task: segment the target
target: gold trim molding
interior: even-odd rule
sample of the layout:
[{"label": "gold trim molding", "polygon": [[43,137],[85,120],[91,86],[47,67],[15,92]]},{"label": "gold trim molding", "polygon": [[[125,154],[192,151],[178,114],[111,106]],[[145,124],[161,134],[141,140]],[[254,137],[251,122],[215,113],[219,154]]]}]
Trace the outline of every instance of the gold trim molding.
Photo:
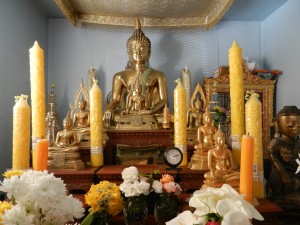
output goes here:
[{"label": "gold trim molding", "polygon": [[97,25],[126,26],[134,26],[136,15],[139,15],[142,27],[159,27],[178,28],[199,27],[207,30],[213,27],[220,20],[230,7],[234,0],[167,0],[163,1],[159,0],[55,0],[57,5],[67,19],[75,26],[80,24]]}]

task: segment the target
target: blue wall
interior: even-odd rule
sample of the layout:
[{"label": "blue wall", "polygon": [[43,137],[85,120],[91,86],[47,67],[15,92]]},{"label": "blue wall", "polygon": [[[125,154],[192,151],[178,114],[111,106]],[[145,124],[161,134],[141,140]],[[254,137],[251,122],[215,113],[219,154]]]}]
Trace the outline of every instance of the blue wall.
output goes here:
[{"label": "blue wall", "polygon": [[299,12],[300,6],[300,1],[296,0],[290,0],[264,21],[262,23],[262,58],[264,61],[265,68],[276,68],[283,71],[283,73],[278,80],[277,86],[276,107],[277,111],[278,111],[287,105],[295,105],[300,109],[300,102],[299,98],[300,94],[299,86],[300,82],[300,69],[299,65],[300,61],[300,43],[299,39],[300,35],[300,24],[299,26],[300,16]]},{"label": "blue wall", "polygon": [[[115,73],[124,69],[128,59],[126,46],[126,42],[133,32],[134,28],[114,28],[92,27],[83,27],[75,28],[66,19],[51,19],[49,25],[49,63],[48,72],[49,76],[48,85],[51,85],[52,82],[56,83],[56,91],[58,102],[59,116],[64,117],[68,110],[69,102],[73,100],[82,78],[86,85],[87,78],[87,72],[92,65],[98,72],[99,83],[105,97],[112,88],[112,78]],[[145,34],[149,37],[152,43],[152,51],[150,61],[151,66],[162,71],[166,74],[168,87],[169,107],[173,112],[173,92],[175,85],[174,80],[181,76],[181,71],[186,64],[192,73],[192,89],[194,89],[198,81],[202,84],[203,77],[212,75],[214,70],[223,65],[228,65],[228,50],[235,39],[243,49],[243,55],[251,58],[260,63],[260,22],[220,22],[220,23],[211,30],[207,31],[191,30],[151,29],[144,29]]]},{"label": "blue wall", "polygon": [[34,41],[37,40],[45,51],[45,56],[47,56],[48,19],[41,9],[36,4],[33,0],[29,0],[25,1],[21,0],[0,0],[0,173],[1,175],[6,168],[11,168],[12,156],[12,112],[14,104],[14,96],[22,94],[30,95],[29,64],[29,50],[33,45]]}]

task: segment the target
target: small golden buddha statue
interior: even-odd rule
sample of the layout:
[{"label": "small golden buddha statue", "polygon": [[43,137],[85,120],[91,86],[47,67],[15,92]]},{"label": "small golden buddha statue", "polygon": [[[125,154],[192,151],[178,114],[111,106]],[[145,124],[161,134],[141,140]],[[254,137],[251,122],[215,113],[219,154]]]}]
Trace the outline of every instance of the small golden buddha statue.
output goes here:
[{"label": "small golden buddha statue", "polygon": [[78,144],[80,142],[89,142],[90,138],[90,114],[88,110],[86,109],[87,105],[87,101],[82,97],[78,102],[78,111],[73,114],[73,123],[72,130],[76,131]]},{"label": "small golden buddha statue", "polygon": [[225,135],[221,129],[219,124],[218,130],[215,134],[215,140],[216,144],[214,148],[211,148],[208,152],[208,168],[210,171],[204,174],[205,181],[204,182],[204,186],[221,187],[225,183],[231,184],[231,186],[238,188],[239,182],[239,173],[234,171],[233,170],[233,162],[232,153],[230,149],[226,145],[226,139]]},{"label": "small golden buddha statue", "polygon": [[202,114],[203,114],[201,110],[202,108],[202,103],[199,98],[200,97],[197,97],[194,104],[194,109],[189,111],[188,114],[188,128],[190,129],[197,128],[201,125],[203,125],[202,122]]},{"label": "small golden buddha statue", "polygon": [[49,147],[48,160],[48,168],[53,169],[84,169],[84,164],[80,158],[81,158],[77,144],[78,144],[77,139],[77,135],[75,131],[71,129],[72,125],[72,121],[68,114],[63,121],[63,130],[58,131],[54,145],[51,147]]},{"label": "small golden buddha statue", "polygon": [[271,155],[272,169],[266,185],[267,197],[275,200],[279,199],[283,208],[287,207],[287,204],[294,208],[300,208],[300,173],[295,174],[298,166],[296,160],[299,156],[300,152],[300,142],[299,138],[300,124],[300,110],[295,106],[286,106],[279,111],[276,117],[276,126],[278,129],[278,134],[271,141],[269,147]]},{"label": "small golden buddha statue", "polygon": [[191,159],[190,163],[188,164],[188,168],[199,170],[206,170],[208,169],[207,160],[207,156],[208,150],[214,147],[215,143],[214,136],[217,130],[213,123],[212,115],[211,114],[208,107],[207,107],[205,112],[203,115],[203,124],[205,125],[200,126],[197,130],[197,143],[194,148],[195,148],[194,154]]},{"label": "small golden buddha statue", "polygon": [[128,95],[127,112],[128,113],[138,113],[142,110],[147,110],[149,109],[149,105],[148,98],[144,95],[142,93],[142,87],[139,82],[136,82],[134,86],[134,89],[132,94]]},{"label": "small golden buddha statue", "polygon": [[[147,129],[147,126],[143,127],[142,125],[148,123],[148,121],[144,121],[145,118],[149,119],[149,117],[143,117],[143,115],[153,115],[162,111],[167,101],[167,92],[165,74],[149,67],[149,60],[151,52],[151,43],[142,30],[139,19],[137,18],[135,30],[127,42],[127,50],[129,57],[129,67],[123,71],[114,74],[112,91],[111,96],[111,100],[107,101],[106,107],[103,118],[104,118],[104,126],[107,128],[112,128],[116,125],[116,129],[140,129]],[[135,111],[137,112],[132,115],[126,115],[120,120],[120,114],[128,109],[128,104],[126,103],[127,95],[133,93],[136,82],[138,82],[141,86],[141,95],[146,97],[149,102],[149,108],[145,107],[144,109]],[[135,122],[136,126],[123,127],[127,124],[130,124]],[[139,125],[138,121],[142,121]],[[148,128],[151,129],[151,124]]]}]

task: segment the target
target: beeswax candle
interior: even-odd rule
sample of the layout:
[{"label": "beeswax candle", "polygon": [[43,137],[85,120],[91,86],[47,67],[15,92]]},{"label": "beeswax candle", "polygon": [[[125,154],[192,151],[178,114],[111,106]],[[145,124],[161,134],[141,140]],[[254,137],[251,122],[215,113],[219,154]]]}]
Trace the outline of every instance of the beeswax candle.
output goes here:
[{"label": "beeswax candle", "polygon": [[245,194],[245,200],[252,204],[253,200],[253,160],[254,142],[254,138],[250,136],[246,135],[243,135],[242,139],[241,150],[241,155],[240,176],[240,192],[241,194]]},{"label": "beeswax candle", "polygon": [[[240,151],[240,146],[241,138],[244,133],[244,93],[243,78],[242,55],[242,49],[238,45],[236,41],[234,41],[233,44],[229,50],[229,61],[230,83],[230,106],[231,114],[231,134],[234,139],[237,139],[234,145],[233,151]],[[238,165],[240,164],[240,158],[234,157],[241,155],[237,153],[233,153],[234,158]]]},{"label": "beeswax candle", "polygon": [[15,96],[16,102],[13,108],[13,149],[12,170],[18,170],[29,169],[30,165],[30,108],[27,102],[27,95]]},{"label": "beeswax candle", "polygon": [[187,164],[187,133],[186,129],[187,123],[187,118],[186,93],[183,85],[179,78],[178,78],[176,87],[174,90],[174,146],[182,150],[183,156],[183,160],[180,166],[186,166]]},{"label": "beeswax candle", "polygon": [[38,171],[42,171],[47,170],[48,153],[48,149],[49,143],[47,139],[41,139],[36,142],[35,157],[36,162],[35,160],[34,170]]},{"label": "beeswax candle", "polygon": [[254,147],[253,170],[253,193],[256,198],[265,198],[264,191],[264,175],[263,164],[262,131],[262,108],[261,103],[258,98],[258,94],[255,93],[250,96],[245,105],[245,114],[246,122],[245,120],[246,128],[246,133],[248,133],[254,137]]},{"label": "beeswax candle", "polygon": [[91,141],[91,166],[95,167],[102,166],[104,163],[103,150],[103,136],[102,131],[103,133],[102,110],[102,92],[100,88],[97,83],[97,80],[93,79],[93,83],[92,87],[89,92],[90,98],[90,115]]},{"label": "beeswax candle", "polygon": [[39,45],[37,41],[35,41],[34,46],[29,50],[30,60],[30,72],[31,94],[31,98],[32,120],[32,137],[34,140],[46,137],[46,131],[45,108],[45,92],[44,69],[44,51]]}]

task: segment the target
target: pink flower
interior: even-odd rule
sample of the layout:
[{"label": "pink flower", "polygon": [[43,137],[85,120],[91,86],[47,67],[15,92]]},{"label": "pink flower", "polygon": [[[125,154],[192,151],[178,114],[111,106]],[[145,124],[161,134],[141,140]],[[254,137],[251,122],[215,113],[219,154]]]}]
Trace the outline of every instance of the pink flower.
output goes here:
[{"label": "pink flower", "polygon": [[179,185],[180,184],[178,184],[174,182],[171,182],[163,184],[163,189],[168,193],[174,193],[175,195],[180,194],[180,193],[182,190]]},{"label": "pink flower", "polygon": [[163,184],[171,182],[174,182],[174,179],[171,175],[167,174],[163,174],[161,179],[160,180],[161,183]]},{"label": "pink flower", "polygon": [[211,221],[213,222],[207,222],[206,225],[221,225],[217,222]]}]

